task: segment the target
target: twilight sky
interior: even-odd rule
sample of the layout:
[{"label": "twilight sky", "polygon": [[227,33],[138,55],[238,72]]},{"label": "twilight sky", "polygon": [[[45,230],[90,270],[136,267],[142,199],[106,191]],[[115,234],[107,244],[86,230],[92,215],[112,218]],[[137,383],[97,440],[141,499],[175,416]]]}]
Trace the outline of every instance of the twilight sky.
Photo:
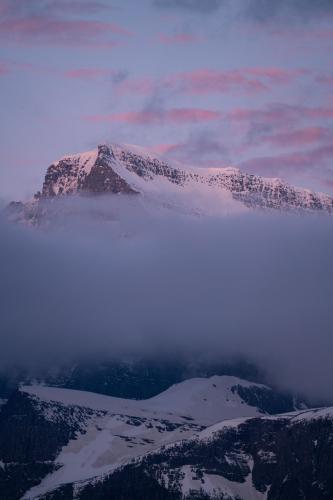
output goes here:
[{"label": "twilight sky", "polygon": [[27,198],[40,188],[46,167],[62,155],[91,149],[104,142],[125,142],[148,146],[170,158],[201,166],[222,166],[233,164],[249,172],[267,176],[278,176],[297,184],[333,194],[333,0],[132,0],[0,0],[1,163],[0,172],[0,198],[4,200]]}]

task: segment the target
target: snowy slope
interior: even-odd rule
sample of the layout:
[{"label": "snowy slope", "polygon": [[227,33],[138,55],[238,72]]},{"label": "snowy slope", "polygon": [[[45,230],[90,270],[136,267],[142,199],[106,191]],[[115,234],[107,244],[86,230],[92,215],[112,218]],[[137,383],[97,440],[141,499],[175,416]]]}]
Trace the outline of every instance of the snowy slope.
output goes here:
[{"label": "snowy slope", "polygon": [[[332,489],[331,476],[333,452],[333,408],[322,408],[289,413],[276,416],[263,416],[259,418],[240,418],[220,422],[203,430],[187,440],[172,444],[139,460],[136,464],[137,471],[150,471],[151,476],[169,490],[181,492],[182,498],[221,498],[229,500],[277,500],[331,498]],[[322,460],[321,453],[325,453],[326,460]]]},{"label": "snowy slope", "polygon": [[59,419],[61,407],[75,407],[88,408],[92,411],[85,425],[85,434],[79,434],[64,447],[55,461],[62,466],[49,475],[37,486],[31,489],[23,498],[32,499],[66,483],[79,482],[103,475],[135,458],[158,449],[162,446],[188,438],[200,432],[204,427],[223,419],[244,416],[253,416],[262,414],[258,408],[246,404],[237,394],[232,392],[232,387],[240,385],[246,387],[265,387],[233,377],[215,376],[208,379],[191,379],[176,385],[157,396],[147,400],[128,400],[79,391],[38,386],[21,387],[21,392],[28,395],[38,404],[43,403],[48,405],[41,407],[40,412],[49,420]]},{"label": "snowy slope", "polygon": [[210,425],[216,421],[244,416],[253,416],[259,413],[257,408],[247,405],[236,392],[232,392],[232,388],[238,385],[248,388],[267,388],[266,386],[249,382],[236,377],[226,376],[215,376],[208,378],[194,378],[174,385],[155,397],[145,400],[130,400],[81,391],[40,386],[25,386],[20,390],[42,400],[58,402],[67,405],[72,405],[86,407],[96,410],[103,410],[113,413],[122,413],[133,416],[144,417],[148,414],[161,418],[174,418],[178,422],[184,421],[182,417],[191,418],[200,425]]},{"label": "snowy slope", "polygon": [[211,425],[211,423],[218,420],[235,418],[244,415],[249,416],[253,416],[259,413],[257,408],[246,404],[237,393],[232,391],[232,388],[238,385],[239,381],[241,386],[248,388],[254,387],[263,388],[265,386],[248,382],[235,377],[225,376],[214,376],[208,379],[200,378],[190,379],[171,387],[159,395],[149,400],[149,406],[151,409],[172,411],[176,408],[179,414],[193,417],[196,422],[205,425]]},{"label": "snowy slope", "polygon": [[[222,421],[190,435],[186,434],[168,444],[137,454],[134,461],[126,460],[115,462],[107,472],[92,479],[69,484],[68,499],[83,500],[97,498],[117,498],[117,492],[123,492],[125,500],[135,498],[136,492],[142,492],[139,482],[151,479],[148,499],[159,498],[158,493],[164,492],[163,498],[190,500],[196,499],[255,500],[325,499],[332,498],[333,486],[331,480],[333,452],[333,407],[294,412],[275,416],[245,417]],[[66,465],[48,477],[38,486],[30,490],[23,498],[33,498],[40,493],[45,500],[53,499],[46,492],[56,487],[60,499],[64,493],[63,486],[72,476],[81,477],[90,456],[95,455],[98,448],[109,447],[109,454],[115,444],[103,435],[98,447],[96,442],[88,455],[81,457],[80,468],[78,462],[80,439],[77,443],[69,474],[65,475]],[[60,457],[64,458],[69,451],[64,450]],[[174,496],[167,496],[168,491],[173,492]],[[322,460],[322,453],[327,458]]]}]

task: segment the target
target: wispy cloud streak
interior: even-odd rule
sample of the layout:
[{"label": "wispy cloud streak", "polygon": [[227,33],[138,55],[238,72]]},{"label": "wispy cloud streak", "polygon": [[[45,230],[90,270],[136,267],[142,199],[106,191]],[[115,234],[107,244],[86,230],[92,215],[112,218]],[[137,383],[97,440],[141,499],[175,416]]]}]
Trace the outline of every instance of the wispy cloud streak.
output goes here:
[{"label": "wispy cloud streak", "polygon": [[249,94],[264,93],[268,92],[275,86],[285,86],[295,82],[307,73],[305,70],[301,69],[290,70],[276,67],[250,67],[231,70],[220,70],[205,68],[200,68],[192,71],[174,74],[158,80],[148,77],[129,80],[119,87],[119,92],[124,93],[132,93],[143,94],[156,92],[162,89],[168,89],[173,91],[174,93],[190,95],[228,93],[232,92]]},{"label": "wispy cloud streak", "polygon": [[[97,46],[114,47],[117,43],[116,37],[131,36],[131,32],[125,28],[115,23],[99,21],[91,18],[85,19],[80,16],[97,12],[106,7],[104,3],[98,2],[80,2],[76,1],[62,2],[35,0],[28,2],[22,2],[22,0],[15,0],[11,3],[6,0],[0,4],[1,17],[0,28],[0,37],[4,43],[29,44],[40,44],[74,46]],[[70,16],[75,13],[75,17]]]},{"label": "wispy cloud streak", "polygon": [[84,119],[91,122],[111,122],[124,123],[136,125],[164,124],[171,123],[178,124],[208,122],[218,120],[223,115],[218,111],[195,108],[175,108],[167,110],[153,110],[131,111],[122,113],[110,114],[101,114],[85,116]]}]

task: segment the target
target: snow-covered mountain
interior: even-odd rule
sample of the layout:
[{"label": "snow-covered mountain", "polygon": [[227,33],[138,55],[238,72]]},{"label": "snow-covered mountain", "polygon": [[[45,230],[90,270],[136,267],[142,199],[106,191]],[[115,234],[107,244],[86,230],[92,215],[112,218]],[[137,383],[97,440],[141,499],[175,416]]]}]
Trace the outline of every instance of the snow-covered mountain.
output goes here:
[{"label": "snow-covered mountain", "polygon": [[[165,366],[158,359],[151,363],[129,361],[114,363],[104,359],[97,364],[71,365],[44,373],[15,373],[1,384],[0,431],[0,500],[100,500],[105,499],[128,500],[321,500],[333,498],[333,409],[308,410],[291,395],[284,395],[256,381],[267,381],[246,366],[216,366],[184,361],[184,366],[174,359]],[[121,145],[104,145],[91,152],[65,157],[48,167],[42,190],[28,203],[12,203],[8,209],[11,219],[37,225],[46,223],[59,214],[63,218],[77,209],[81,214],[85,199],[104,222],[106,205],[111,220],[116,220],[115,209],[143,206],[158,212],[170,211],[191,216],[246,212],[252,209],[333,214],[333,199],[326,195],[292,187],[278,179],[268,179],[243,173],[236,168],[198,169],[168,163],[141,148]]]},{"label": "snow-covered mountain", "polygon": [[[268,415],[261,407],[270,388],[234,377],[216,376],[206,379],[198,378],[185,381],[148,400],[129,400],[80,391],[42,386],[26,386],[14,393],[0,413],[0,499],[78,500],[110,498],[128,500],[253,500],[332,499],[333,427],[333,408],[301,410],[279,415]],[[256,405],[250,404],[246,393],[255,395]]]},{"label": "snow-covered mountain", "polygon": [[103,479],[111,473],[139,458],[160,452],[163,447],[201,435],[201,431],[222,420],[243,417],[256,417],[268,413],[265,409],[269,393],[275,394],[269,387],[228,376],[216,376],[208,378],[194,378],[175,385],[155,397],[145,400],[128,400],[83,391],[41,386],[25,386],[10,397],[0,414],[0,499],[46,498],[50,491],[74,484],[76,489]]},{"label": "snow-covered mountain", "polygon": [[[76,498],[84,500],[100,494],[99,498],[112,498],[113,494],[126,499],[130,499],[129,490],[137,498],[145,498],[141,494],[140,481],[144,482],[146,490],[150,494],[149,498],[160,498],[174,500],[296,500],[300,499],[323,500],[332,498],[333,492],[332,470],[333,456],[333,408],[325,408],[291,413],[277,416],[231,419],[209,427],[191,437],[164,447],[112,472],[100,482],[84,485]],[[67,494],[74,490],[72,485],[67,487]]]},{"label": "snow-covered mountain", "polygon": [[245,173],[236,168],[190,168],[182,165],[169,163],[139,146],[113,145],[101,145],[95,150],[79,154],[66,156],[48,167],[41,192],[36,193],[34,201],[24,204],[14,201],[10,206],[10,211],[13,218],[27,220],[33,223],[39,222],[45,213],[44,201],[75,193],[102,194],[111,193],[115,194],[140,195],[165,207],[172,207],[183,212],[215,215],[248,210],[253,208],[258,209],[322,212],[331,214],[333,210],[333,199],[325,194],[313,192],[307,189],[296,188],[276,178],[266,178]]}]

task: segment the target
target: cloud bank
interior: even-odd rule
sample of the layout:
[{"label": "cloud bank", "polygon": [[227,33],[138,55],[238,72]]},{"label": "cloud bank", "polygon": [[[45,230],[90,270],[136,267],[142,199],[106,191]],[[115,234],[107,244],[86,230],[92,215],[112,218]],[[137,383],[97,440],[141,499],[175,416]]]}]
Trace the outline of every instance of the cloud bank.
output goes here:
[{"label": "cloud bank", "polygon": [[312,16],[324,16],[330,13],[333,13],[333,3],[329,0],[281,0],[277,2],[268,2],[265,0],[246,0],[245,2],[241,2],[245,13],[249,16],[261,21],[277,20],[279,18],[302,21],[306,19],[311,19]]},{"label": "cloud bank", "polygon": [[333,285],[332,254],[333,250],[332,221],[328,218],[247,215],[221,218],[195,218],[174,215],[164,211],[149,212],[139,202],[117,197],[116,202],[83,200],[73,207],[72,217],[66,215],[66,224],[56,230],[39,231],[9,225],[1,221],[2,244],[0,250],[2,277],[0,284],[0,327],[2,334],[0,360],[2,366],[7,364],[57,362],[72,358],[130,353],[141,355],[154,352],[193,351],[213,357],[240,355],[261,366],[280,387],[304,392],[308,396],[333,400],[332,386],[333,368],[331,361],[333,313],[332,305]]},{"label": "cloud bank", "polygon": [[170,0],[153,0],[153,4],[158,7],[167,8],[172,8],[195,12],[200,14],[207,13],[211,13],[217,10],[222,6],[223,0]]},{"label": "cloud bank", "polygon": [[[333,5],[331,0],[281,0],[277,1],[257,0],[153,0],[153,4],[157,7],[173,9],[201,14],[214,14],[222,8],[232,10],[237,13],[252,19],[263,22],[281,19],[297,20],[302,21],[309,19],[314,16],[324,16],[333,12]],[[220,11],[225,14],[225,10]]]},{"label": "cloud bank", "polygon": [[[126,28],[115,23],[99,21],[89,17],[95,14],[107,12],[110,8],[106,3],[95,1],[83,1],[71,0],[67,1],[41,0],[32,0],[28,2],[21,0],[0,0],[0,38],[4,44],[11,43],[21,45],[47,45],[88,48],[114,48],[118,43],[117,37],[128,37],[132,35]],[[78,17],[88,15],[88,19]]]}]

